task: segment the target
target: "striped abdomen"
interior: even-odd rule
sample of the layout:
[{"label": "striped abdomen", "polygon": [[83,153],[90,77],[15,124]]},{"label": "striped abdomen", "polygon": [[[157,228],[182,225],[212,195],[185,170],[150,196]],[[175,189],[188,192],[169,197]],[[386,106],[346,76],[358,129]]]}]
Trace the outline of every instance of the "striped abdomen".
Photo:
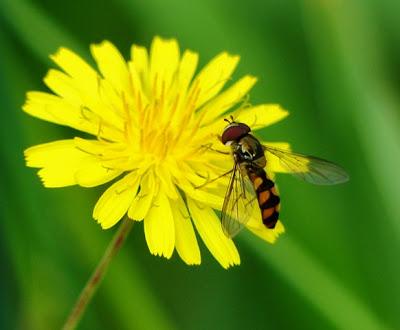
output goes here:
[{"label": "striped abdomen", "polygon": [[273,229],[275,226],[279,218],[280,200],[273,181],[267,178],[266,173],[263,168],[255,166],[248,166],[247,169],[248,175],[253,185],[256,192],[258,201],[260,208],[263,222],[268,228]]}]

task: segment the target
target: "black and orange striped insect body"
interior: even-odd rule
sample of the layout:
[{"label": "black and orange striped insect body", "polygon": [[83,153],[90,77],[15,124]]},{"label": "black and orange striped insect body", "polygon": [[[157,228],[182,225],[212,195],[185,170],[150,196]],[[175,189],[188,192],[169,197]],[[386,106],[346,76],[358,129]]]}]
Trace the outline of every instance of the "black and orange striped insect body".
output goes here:
[{"label": "black and orange striped insect body", "polygon": [[233,237],[240,231],[252,215],[255,207],[259,207],[263,224],[269,229],[273,229],[279,219],[280,205],[280,199],[274,182],[268,176],[265,170],[268,154],[277,157],[286,171],[306,181],[314,184],[325,185],[341,183],[348,180],[348,175],[341,167],[325,160],[311,156],[307,156],[263,145],[250,132],[250,127],[243,123],[238,123],[232,120],[226,127],[221,137],[221,142],[231,147],[234,163],[221,214],[221,221],[224,232],[228,237]]},{"label": "black and orange striped insect body", "polygon": [[265,226],[271,229],[274,228],[279,218],[280,202],[280,198],[278,195],[277,190],[273,181],[268,178],[266,173],[264,169],[259,167],[250,165],[246,165],[247,174],[252,183],[257,196],[258,204],[260,208],[262,220]]}]

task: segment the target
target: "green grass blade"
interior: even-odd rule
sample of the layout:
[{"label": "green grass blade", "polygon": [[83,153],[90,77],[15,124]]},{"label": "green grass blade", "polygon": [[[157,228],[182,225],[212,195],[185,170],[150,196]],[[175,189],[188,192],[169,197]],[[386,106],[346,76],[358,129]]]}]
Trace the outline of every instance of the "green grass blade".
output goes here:
[{"label": "green grass blade", "polygon": [[352,329],[375,330],[388,328],[374,314],[368,307],[349,290],[345,287],[314,258],[304,250],[304,248],[293,239],[289,237],[282,238],[282,241],[271,247],[266,246],[264,242],[254,238],[253,236],[247,235],[244,240],[256,253],[259,258],[271,265],[283,276],[292,287],[300,292],[303,297],[307,300],[327,318],[335,328],[343,330]]}]

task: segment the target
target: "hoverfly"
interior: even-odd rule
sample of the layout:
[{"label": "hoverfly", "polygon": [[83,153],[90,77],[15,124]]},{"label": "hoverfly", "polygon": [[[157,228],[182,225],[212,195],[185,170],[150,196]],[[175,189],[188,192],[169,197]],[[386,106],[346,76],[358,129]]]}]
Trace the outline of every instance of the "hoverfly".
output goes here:
[{"label": "hoverfly", "polygon": [[320,185],[332,185],[348,181],[349,177],[345,170],[333,163],[313,156],[307,156],[263,145],[250,133],[251,129],[247,124],[235,122],[232,117],[232,121],[226,120],[228,124],[225,128],[221,137],[221,143],[230,146],[234,162],[233,169],[229,172],[231,174],[222,209],[221,220],[223,231],[229,237],[235,236],[243,227],[250,218],[255,206],[260,208],[262,221],[267,228],[273,229],[279,219],[280,203],[280,198],[274,183],[268,176],[264,169],[267,164],[268,153],[277,157],[282,165],[293,175],[309,183]]}]

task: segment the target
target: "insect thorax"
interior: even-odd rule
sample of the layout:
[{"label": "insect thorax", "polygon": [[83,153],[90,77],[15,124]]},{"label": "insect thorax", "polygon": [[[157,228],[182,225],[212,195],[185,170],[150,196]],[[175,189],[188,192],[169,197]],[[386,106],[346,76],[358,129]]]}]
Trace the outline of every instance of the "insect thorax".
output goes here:
[{"label": "insect thorax", "polygon": [[242,166],[251,165],[255,165],[261,167],[265,167],[266,163],[266,159],[265,158],[263,149],[260,143],[256,138],[249,134],[248,134],[237,141],[234,141],[231,145],[232,151],[236,161]]}]

